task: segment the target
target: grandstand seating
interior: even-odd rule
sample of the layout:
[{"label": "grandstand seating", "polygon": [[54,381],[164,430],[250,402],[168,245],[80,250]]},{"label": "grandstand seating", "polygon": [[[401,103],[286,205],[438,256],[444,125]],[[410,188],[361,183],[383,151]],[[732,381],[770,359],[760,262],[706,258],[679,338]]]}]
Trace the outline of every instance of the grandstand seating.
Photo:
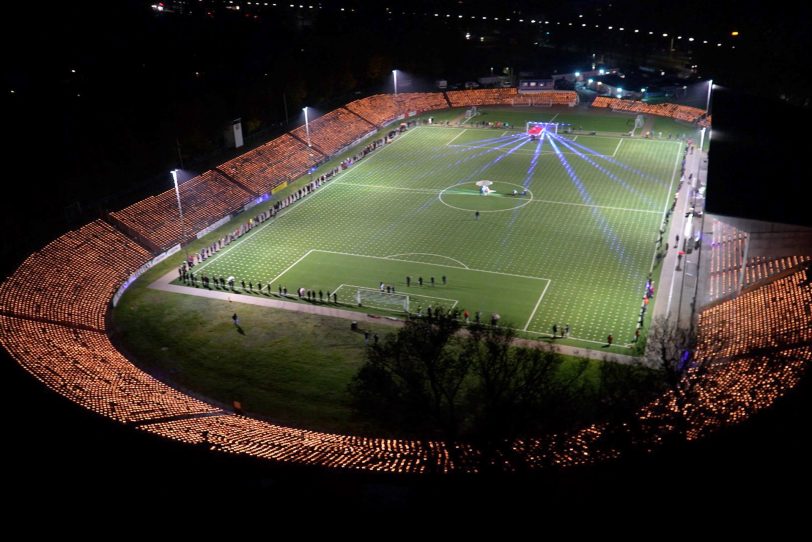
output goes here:
[{"label": "grandstand seating", "polygon": [[450,102],[453,107],[466,107],[484,105],[512,105],[513,101],[518,95],[517,88],[495,88],[493,89],[479,89],[467,90],[447,91],[446,94]]},{"label": "grandstand seating", "polygon": [[747,234],[721,221],[714,219],[712,225],[712,241],[710,255],[710,265],[708,295],[708,300],[715,300],[734,293],[739,289],[740,272],[743,261],[745,248],[747,240]]},{"label": "grandstand seating", "polygon": [[407,116],[411,113],[417,113],[440,109],[445,109],[449,106],[441,93],[402,93],[397,95],[381,94],[372,96],[354,101],[344,106],[349,110],[364,118],[372,124],[380,127],[393,121],[402,116]]},{"label": "grandstand seating", "polygon": [[[331,156],[352,143],[374,130],[375,126],[345,108],[339,108],[309,122],[311,144],[327,156]],[[303,142],[307,142],[307,132],[305,126],[301,126],[290,132]]]},{"label": "grandstand seating", "polygon": [[448,108],[448,104],[443,93],[401,93],[396,96],[395,100],[398,104],[402,112],[406,114],[413,112],[417,113]]},{"label": "grandstand seating", "polygon": [[812,360],[812,328],[808,325],[812,303],[812,289],[803,283],[804,271],[797,270],[765,285],[743,293],[738,297],[703,310],[699,317],[698,344],[693,358],[700,361],[687,371],[682,389],[687,390],[687,397],[680,403],[676,393],[671,391],[644,410],[642,418],[653,419],[681,412],[686,424],[686,438],[696,439],[720,427],[738,422],[767,407],[798,383],[804,371]]},{"label": "grandstand seating", "polygon": [[[805,337],[807,344],[812,344],[812,329],[807,325],[810,318],[808,312],[812,299],[810,288],[799,286],[804,274],[798,271],[787,276],[779,278],[753,290],[744,292],[736,298],[708,308],[701,313],[700,322],[700,329],[705,332],[706,341],[702,343],[706,350],[713,350],[716,357],[733,357],[753,349],[780,347],[787,342],[794,343],[798,342],[797,337]],[[722,345],[709,342],[719,336],[730,336]]]},{"label": "grandstand seating", "polygon": [[344,107],[362,117],[374,125],[381,126],[394,120],[403,113],[395,99],[395,95],[383,94],[379,94],[351,102]]},{"label": "grandstand seating", "polygon": [[592,107],[599,108],[607,108],[614,111],[618,111],[667,117],[686,122],[695,123],[704,117],[705,111],[702,109],[681,105],[668,103],[654,104],[649,104],[639,101],[617,99],[603,96],[599,96],[592,102]]},{"label": "grandstand seating", "polygon": [[83,330],[66,326],[19,318],[0,316],[0,341],[28,372],[58,393],[88,409],[121,422],[131,423],[177,416],[218,412],[217,408],[188,396],[165,385],[137,368],[112,345],[104,332]]},{"label": "grandstand seating", "polygon": [[294,180],[306,173],[309,168],[315,165],[325,157],[314,149],[310,149],[302,142],[288,134],[281,136],[223,164],[217,168],[257,194],[264,194],[269,193],[284,182]]},{"label": "grandstand seating", "polygon": [[555,91],[555,90],[535,92],[531,94],[519,94],[516,88],[498,88],[494,89],[485,89],[450,91],[446,93],[453,107],[467,107],[477,105],[542,105],[546,106],[561,105],[572,106],[576,104],[578,100],[577,92],[571,91]]},{"label": "grandstand seating", "polygon": [[[401,473],[477,471],[477,450],[462,443],[455,447],[453,456],[443,443],[336,435],[280,426],[228,412],[177,391],[138,369],[113,346],[106,334],[105,318],[111,297],[124,280],[150,260],[152,254],[106,223],[98,220],[63,235],[28,257],[0,287],[0,343],[26,370],[52,390],[94,412],[173,440],[208,446],[214,450],[302,464]],[[650,423],[650,442],[660,442],[663,433],[678,430],[671,421],[677,413],[686,420],[685,435],[691,440],[767,407],[796,384],[812,359],[812,291],[798,266],[808,258],[754,259],[745,274],[746,283],[757,283],[738,297],[716,304],[700,313],[698,346],[693,359],[701,361],[687,371],[683,388],[690,391],[690,401],[682,401],[673,389],[640,411],[640,419]],[[269,190],[278,179],[295,176],[312,162],[306,146],[287,134],[221,166],[225,172],[257,192]],[[515,451],[524,455],[527,467],[566,466],[588,463],[617,456],[617,451],[600,443],[607,425],[592,425],[577,431],[515,442]],[[250,200],[250,194],[212,171],[181,185],[189,235]],[[113,214],[115,219],[164,248],[181,240],[173,191],[168,191]],[[730,291],[742,264],[743,233],[720,222],[714,224],[712,271],[719,276],[716,292]],[[318,140],[325,150],[342,148],[372,126],[345,109],[340,113],[324,115]],[[398,96],[395,107],[439,109],[447,106],[441,93]],[[373,106],[387,101],[372,97],[355,102],[356,112],[375,124],[394,110]],[[478,91],[454,97],[458,104],[480,97],[499,101],[510,93]]]},{"label": "grandstand seating", "polygon": [[[210,170],[179,185],[183,210],[185,238],[194,238],[196,233],[222,217],[243,206],[254,198],[251,194],[218,173]],[[181,242],[181,228],[176,197],[174,189],[170,189],[156,196],[152,196],[119,211],[110,213],[111,218],[123,224],[159,247],[164,250]]]},{"label": "grandstand seating", "polygon": [[25,314],[29,317],[75,325],[101,330],[105,329],[104,321],[107,305],[114,292],[126,278],[151,258],[150,253],[102,221],[97,220],[73,232],[69,232],[28,257],[11,277],[0,286],[0,312],[7,314]]},{"label": "grandstand seating", "polygon": [[811,256],[791,256],[778,258],[766,257],[756,257],[748,259],[745,269],[744,283],[743,286],[747,286],[771,277],[786,270],[791,269],[812,258]]}]

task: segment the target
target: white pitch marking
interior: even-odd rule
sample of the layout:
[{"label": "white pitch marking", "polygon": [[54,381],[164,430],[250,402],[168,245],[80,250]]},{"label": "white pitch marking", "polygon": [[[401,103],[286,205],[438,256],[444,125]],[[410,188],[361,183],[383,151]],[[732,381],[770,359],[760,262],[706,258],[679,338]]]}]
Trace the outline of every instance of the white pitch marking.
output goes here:
[{"label": "white pitch marking", "polygon": [[[405,295],[411,297],[418,297],[430,299],[437,299],[445,301],[451,301],[458,304],[458,300],[449,298],[445,298],[437,296],[432,296],[420,294],[407,293],[399,292],[394,295]],[[354,288],[372,291],[373,292],[378,292],[379,289],[372,287],[361,286],[349,284],[343,284],[343,282],[341,286],[345,286],[349,288]]]},{"label": "white pitch marking", "polygon": [[277,282],[279,278],[288,272],[292,268],[300,262],[314,251],[314,249],[311,249],[289,266],[283,271],[272,279],[271,283]]},{"label": "white pitch marking", "polygon": [[615,150],[612,154],[611,156],[615,158],[620,147],[624,140],[623,138],[619,139],[617,146]]},{"label": "white pitch marking", "polygon": [[435,189],[425,188],[412,188],[396,186],[367,184],[348,182],[335,183],[345,186],[365,188],[386,189],[413,192],[424,194],[436,194],[441,192]]},{"label": "white pitch marking", "polygon": [[[252,239],[255,237],[268,226],[275,224],[280,219],[309,201],[315,196],[334,185],[339,184],[352,184],[350,183],[341,183],[337,180],[343,177],[374,158],[386,149],[419,129],[419,127],[412,129],[404,135],[397,138],[388,146],[366,158],[359,164],[345,170],[341,171],[332,178],[332,180],[323,185],[303,201],[298,200],[276,214],[273,219],[267,221],[250,231],[242,237],[231,243],[224,249],[216,254],[198,267],[197,270],[200,271],[215,259],[218,259],[232,248],[244,241]],[[255,231],[255,235],[248,235]]]},{"label": "white pitch marking", "polygon": [[466,269],[470,269],[469,267],[460,261],[450,257],[438,254],[430,253],[426,253],[415,252],[411,253],[402,253],[390,255],[383,258],[388,259],[393,259],[399,256],[418,255],[423,255],[434,256],[444,258],[453,261],[457,263],[461,266]]},{"label": "white pitch marking", "polygon": [[578,206],[602,209],[616,210],[632,212],[648,213],[659,214],[659,212],[650,210],[627,208],[586,204],[570,202],[565,202],[549,200],[533,199],[532,202],[563,205]]},{"label": "white pitch marking", "polygon": [[[665,224],[665,215],[667,211],[668,204],[673,196],[672,189],[673,191],[673,185],[679,163],[680,154],[679,150],[676,154],[675,161],[668,193],[666,199],[662,213],[661,225]],[[654,252],[652,256],[652,259],[649,272],[652,272],[655,266],[657,251],[657,245],[655,244]],[[664,233],[664,235],[668,235]],[[673,285],[673,279],[672,282]]]},{"label": "white pitch marking", "polygon": [[462,135],[464,134],[467,129],[463,129],[463,130],[449,141],[446,144],[446,146],[450,145],[450,144]]},{"label": "white pitch marking", "polygon": [[[594,205],[570,202],[566,202],[534,198],[526,201],[529,203],[533,202],[587,207],[623,211],[659,214],[658,211],[639,209]],[[448,189],[438,191],[433,189],[422,189],[393,186],[366,184],[343,182],[338,184],[345,186],[351,186],[365,188],[383,189],[414,192],[424,194],[435,194],[443,192]],[[475,196],[482,197],[477,193],[458,192],[454,195]],[[481,211],[484,212],[498,212],[496,211]]]},{"label": "white pitch marking", "polygon": [[[401,259],[367,255],[320,249],[313,249],[309,252],[321,252],[331,254],[350,256],[383,260],[396,261],[441,267],[455,269],[459,269],[459,267],[442,264],[432,264],[410,260]],[[516,274],[494,271],[471,268],[467,268],[467,270],[491,274],[536,280],[542,280],[549,281],[552,280],[545,277],[539,277]]]},{"label": "white pitch marking", "polygon": [[523,331],[526,331],[535,315],[540,304],[551,282],[552,281],[548,281],[543,290],[528,320],[523,329]]}]

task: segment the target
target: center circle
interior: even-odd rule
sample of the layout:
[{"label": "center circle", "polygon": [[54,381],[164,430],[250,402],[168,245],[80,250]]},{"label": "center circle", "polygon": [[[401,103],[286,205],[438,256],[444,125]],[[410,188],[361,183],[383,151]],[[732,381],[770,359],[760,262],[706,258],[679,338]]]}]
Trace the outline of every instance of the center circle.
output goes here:
[{"label": "center circle", "polygon": [[[490,193],[482,194],[480,186],[473,182],[453,185],[442,190],[439,195],[440,201],[447,206],[462,211],[495,212],[507,211],[524,207],[534,199],[531,191],[518,184],[500,181],[493,181],[488,187]],[[526,190],[526,194],[522,194]]]}]

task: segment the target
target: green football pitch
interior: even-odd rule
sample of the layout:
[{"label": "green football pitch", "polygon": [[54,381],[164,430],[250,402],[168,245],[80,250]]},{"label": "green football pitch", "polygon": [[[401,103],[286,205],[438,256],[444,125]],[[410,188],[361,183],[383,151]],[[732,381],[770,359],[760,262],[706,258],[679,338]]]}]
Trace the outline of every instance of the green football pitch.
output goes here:
[{"label": "green football pitch", "polygon": [[[517,131],[427,126],[411,129],[286,210],[194,268],[197,276],[234,277],[238,281],[285,287],[294,298],[298,288],[336,292],[340,303],[353,308],[358,290],[371,294],[363,310],[400,311],[401,295],[408,295],[410,312],[441,306],[481,313],[485,321],[498,312],[503,323],[535,337],[549,336],[553,325],[570,327],[570,338],[590,344],[603,344],[610,333],[619,344],[629,342],[634,334],[645,282],[654,262],[655,241],[678,180],[681,147],[678,141],[562,134],[533,141]],[[396,294],[389,297],[374,294],[382,284],[394,287]],[[492,193],[482,196],[477,181],[489,180]]]}]

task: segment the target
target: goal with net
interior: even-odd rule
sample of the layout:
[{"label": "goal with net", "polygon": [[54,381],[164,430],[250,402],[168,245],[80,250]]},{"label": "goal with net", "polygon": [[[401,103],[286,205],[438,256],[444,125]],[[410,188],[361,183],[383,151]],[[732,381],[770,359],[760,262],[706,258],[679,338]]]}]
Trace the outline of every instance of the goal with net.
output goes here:
[{"label": "goal with net", "polygon": [[400,312],[409,312],[409,296],[405,294],[382,291],[378,289],[368,288],[357,288],[355,296],[358,307],[366,307],[389,311]]},{"label": "goal with net", "polygon": [[533,136],[541,136],[543,132],[558,134],[559,123],[539,122],[529,121],[526,125],[526,134]]}]

